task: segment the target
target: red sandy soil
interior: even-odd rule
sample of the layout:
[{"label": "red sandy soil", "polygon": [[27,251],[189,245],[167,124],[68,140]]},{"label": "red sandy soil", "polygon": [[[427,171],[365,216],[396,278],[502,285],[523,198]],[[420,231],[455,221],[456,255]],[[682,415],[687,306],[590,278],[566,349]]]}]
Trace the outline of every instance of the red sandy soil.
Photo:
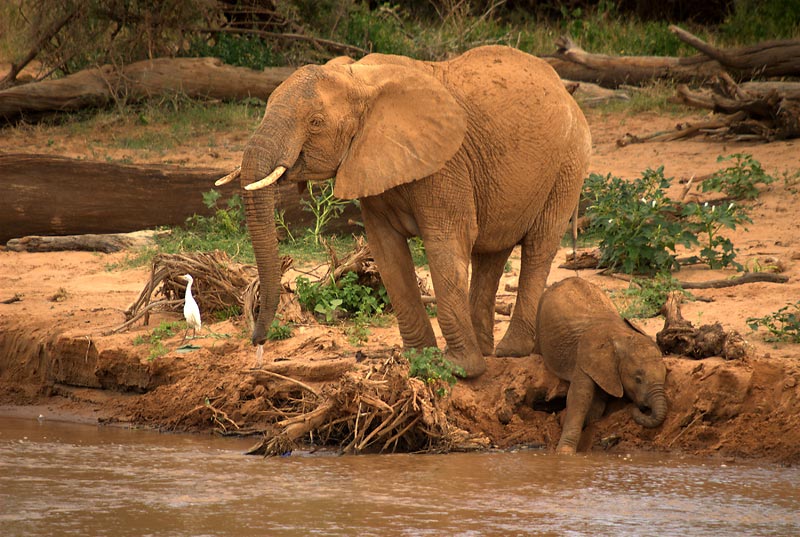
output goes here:
[{"label": "red sandy soil", "polygon": [[[124,321],[123,313],[149,280],[149,268],[107,270],[106,266],[122,260],[128,254],[64,253],[19,253],[0,250],[0,301],[21,293],[21,301],[0,305],[0,406],[0,412],[25,412],[20,406],[31,405],[28,412],[187,431],[210,431],[218,425],[203,408],[207,399],[241,427],[265,427],[266,393],[249,372],[256,355],[245,339],[245,321],[205,322],[214,332],[231,338],[204,337],[193,342],[202,349],[188,353],[171,352],[151,361],[149,345],[134,345],[134,337],[147,334],[162,320],[180,320],[180,314],[155,314],[149,327],[138,325],[117,335],[101,335]],[[758,283],[693,292],[712,301],[684,303],[683,316],[696,325],[719,321],[726,330],[738,330],[751,346],[751,357],[737,361],[667,357],[669,414],[664,426],[646,431],[632,421],[622,400],[610,405],[604,417],[585,431],[580,449],[615,450],[647,449],[763,459],[792,463],[800,462],[800,345],[764,342],[762,332],[750,332],[744,320],[768,314],[800,297],[800,229],[798,184],[785,183],[783,173],[800,171],[800,140],[760,144],[724,143],[696,140],[617,147],[615,141],[627,132],[648,134],[700,116],[587,112],[596,146],[590,171],[636,178],[644,169],[664,164],[666,175],[677,179],[704,175],[722,167],[716,156],[748,152],[779,180],[764,189],[756,201],[747,203],[754,223],[729,234],[743,263],[780,264],[790,281],[786,284]],[[488,372],[476,380],[460,381],[449,396],[449,417],[461,428],[486,435],[495,446],[540,445],[553,450],[560,433],[558,398],[549,407],[530,404],[546,392],[565,394],[565,387],[543,369],[538,355],[520,359],[489,358]],[[368,342],[361,348],[350,345],[341,327],[311,323],[296,327],[292,338],[267,346],[264,359],[314,363],[334,359],[353,359],[359,349],[370,359],[385,359],[400,342],[396,326],[372,327]],[[8,132],[5,150],[91,157],[92,139],[110,134],[97,132],[53,140],[46,128]],[[234,133],[219,142],[212,156],[200,137],[194,147],[184,146],[164,154],[132,156],[138,163],[188,160],[194,165],[215,165],[226,170],[236,165],[246,133]],[[700,266],[680,270],[679,280],[698,281],[730,277],[734,270],[712,271]],[[609,291],[627,288],[627,282],[586,269],[579,274]],[[514,300],[505,284],[515,284],[518,256],[500,286],[498,301]],[[568,249],[560,249],[549,278],[551,284],[576,273],[558,268]],[[653,318],[640,323],[652,337],[663,327],[663,318]],[[495,334],[502,336],[509,318],[498,315]],[[109,149],[104,153],[115,159],[130,157],[129,151]],[[172,350],[180,345],[182,333],[164,342]],[[284,277],[291,282],[297,274],[289,271]]]}]

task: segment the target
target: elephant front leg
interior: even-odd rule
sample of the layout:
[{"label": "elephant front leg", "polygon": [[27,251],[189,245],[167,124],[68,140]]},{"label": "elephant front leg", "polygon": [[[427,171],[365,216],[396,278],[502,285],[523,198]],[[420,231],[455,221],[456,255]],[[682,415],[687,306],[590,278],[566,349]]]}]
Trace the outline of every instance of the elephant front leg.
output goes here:
[{"label": "elephant front leg", "polygon": [[420,349],[437,346],[436,339],[428,315],[421,298],[413,262],[408,244],[407,239],[367,209],[368,205],[365,199],[362,204],[365,228],[367,233],[369,246],[377,265],[391,302],[393,311],[397,319],[404,347]]},{"label": "elephant front leg", "polygon": [[466,378],[480,376],[486,369],[486,364],[475,334],[470,313],[468,293],[468,277],[469,257],[467,245],[472,244],[467,241],[435,240],[429,238],[425,243],[433,284],[437,300],[437,318],[443,335],[447,343],[446,357],[455,364],[464,368]]},{"label": "elephant front leg", "polygon": [[590,377],[578,369],[574,374],[568,390],[564,422],[561,436],[556,449],[556,453],[563,454],[572,454],[576,453],[582,430],[590,410],[596,402],[595,395],[596,385]]}]

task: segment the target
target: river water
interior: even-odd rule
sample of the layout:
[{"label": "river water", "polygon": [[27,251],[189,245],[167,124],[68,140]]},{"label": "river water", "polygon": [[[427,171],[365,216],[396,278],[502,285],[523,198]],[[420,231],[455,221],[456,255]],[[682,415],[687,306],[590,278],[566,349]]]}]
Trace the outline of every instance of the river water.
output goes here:
[{"label": "river water", "polygon": [[176,435],[51,421],[0,417],[0,535],[9,536],[111,535],[115,536],[288,535],[590,535],[643,536],[800,535],[800,469],[759,464],[647,454],[559,456],[538,452],[431,455],[294,456],[266,459],[241,455],[254,441],[223,439],[206,436]]}]

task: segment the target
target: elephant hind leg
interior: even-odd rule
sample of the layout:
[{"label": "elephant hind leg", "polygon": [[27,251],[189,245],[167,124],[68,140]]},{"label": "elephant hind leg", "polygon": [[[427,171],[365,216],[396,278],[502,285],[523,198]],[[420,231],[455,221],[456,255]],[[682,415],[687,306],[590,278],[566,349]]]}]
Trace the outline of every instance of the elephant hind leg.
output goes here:
[{"label": "elephant hind leg", "polygon": [[496,295],[505,264],[512,250],[510,248],[499,252],[472,255],[472,268],[469,299],[472,322],[478,344],[483,355],[491,355],[494,350],[494,320]]}]

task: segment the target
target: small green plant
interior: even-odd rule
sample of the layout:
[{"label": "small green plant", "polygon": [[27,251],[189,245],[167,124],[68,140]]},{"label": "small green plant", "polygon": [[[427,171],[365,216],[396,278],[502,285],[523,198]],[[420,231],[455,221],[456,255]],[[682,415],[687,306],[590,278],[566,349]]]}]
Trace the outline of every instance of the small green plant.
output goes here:
[{"label": "small green plant", "polygon": [[344,328],[344,332],[348,339],[349,343],[355,346],[361,346],[368,342],[370,332],[369,327],[371,318],[364,314],[359,312],[352,318],[351,323]]},{"label": "small green plant", "polygon": [[695,234],[683,224],[672,217],[678,210],[675,204],[665,193],[670,181],[664,177],[663,166],[655,170],[647,169],[640,179],[630,182],[617,177],[592,174],[587,178],[584,192],[591,202],[586,213],[590,220],[589,234],[600,237],[601,266],[621,270],[626,273],[655,273],[679,267],[675,253],[677,244],[689,247],[698,242]]},{"label": "small green plant", "polygon": [[768,341],[778,341],[794,343],[800,343],[800,299],[796,302],[787,304],[775,312],[761,317],[748,318],[746,321],[750,329],[755,331],[762,327],[766,328],[771,334],[764,339]]},{"label": "small green plant", "polygon": [[271,324],[267,333],[267,339],[271,341],[284,340],[290,338],[292,335],[292,328],[291,324],[283,324],[281,319],[276,315]]},{"label": "small green plant", "polygon": [[463,368],[454,364],[445,358],[443,354],[438,348],[432,347],[427,347],[421,350],[413,349],[406,350],[403,355],[410,363],[409,376],[418,378],[430,385],[438,385],[435,392],[440,396],[445,396],[448,392],[448,388],[439,383],[444,382],[447,386],[452,387],[457,381],[456,375],[463,377],[465,376],[465,372]]},{"label": "small green plant", "polygon": [[777,179],[766,173],[758,160],[753,159],[752,155],[744,153],[736,153],[728,156],[719,156],[716,162],[734,161],[732,166],[717,171],[712,176],[701,183],[701,188],[703,192],[713,191],[718,192],[723,192],[735,199],[755,199],[759,196],[758,184],[768,185]]},{"label": "small green plant", "polygon": [[628,288],[611,296],[619,303],[620,315],[625,319],[638,318],[649,318],[657,316],[669,293],[673,291],[680,291],[685,295],[691,297],[687,292],[683,290],[678,281],[668,272],[659,272],[652,278],[633,278]]},{"label": "small green plant", "polygon": [[735,260],[736,253],[732,240],[718,234],[723,228],[734,229],[739,225],[746,223],[752,223],[744,208],[732,202],[720,205],[711,205],[707,202],[701,205],[694,203],[687,204],[683,209],[682,217],[694,223],[696,232],[704,234],[705,239],[699,256],[699,260],[709,265],[713,270],[733,265],[737,270],[743,270],[742,265]]},{"label": "small green plant", "polygon": [[254,262],[254,257],[250,240],[246,230],[243,204],[241,199],[238,195],[234,195],[229,198],[225,207],[219,206],[220,193],[215,190],[202,193],[204,203],[208,208],[216,210],[212,216],[194,215],[188,218],[184,227],[173,228],[170,233],[157,237],[156,242],[161,251],[169,253],[178,253],[184,251],[204,251],[221,250],[226,252],[231,258],[245,262]]},{"label": "small green plant", "polygon": [[169,349],[164,344],[162,340],[174,336],[176,332],[184,323],[176,321],[163,321],[157,326],[147,335],[139,335],[134,338],[133,343],[135,345],[151,344],[150,352],[147,360],[152,361],[168,353]]},{"label": "small green plant", "polygon": [[307,277],[299,276],[296,280],[296,292],[301,306],[308,311],[314,312],[323,316],[326,322],[331,323],[339,317],[351,316],[360,314],[369,317],[383,312],[389,301],[385,288],[381,287],[377,289],[358,283],[358,274],[354,272],[348,272],[337,281],[331,280],[327,282],[311,282]]},{"label": "small green plant", "polygon": [[314,215],[315,219],[313,227],[309,231],[314,238],[316,244],[320,244],[325,226],[333,219],[341,215],[349,201],[339,199],[334,196],[334,183],[333,178],[319,183],[317,187],[314,182],[308,182],[308,188],[309,200],[303,200],[304,209],[310,212]]}]

